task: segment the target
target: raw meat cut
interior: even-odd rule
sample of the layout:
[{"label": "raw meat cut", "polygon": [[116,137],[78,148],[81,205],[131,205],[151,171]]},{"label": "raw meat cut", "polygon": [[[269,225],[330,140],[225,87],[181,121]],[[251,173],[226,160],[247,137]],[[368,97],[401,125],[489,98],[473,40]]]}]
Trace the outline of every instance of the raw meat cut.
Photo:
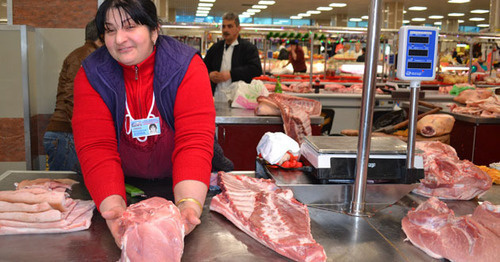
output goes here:
[{"label": "raw meat cut", "polygon": [[464,104],[469,101],[473,101],[485,99],[492,96],[493,92],[489,90],[483,89],[468,89],[463,91],[460,94],[452,99],[455,101]]},{"label": "raw meat cut", "polygon": [[14,203],[7,202],[3,201],[0,201],[0,212],[40,212],[49,210],[52,207],[46,202],[45,202],[37,204]]},{"label": "raw meat cut", "polygon": [[455,119],[454,117],[448,114],[430,114],[432,115],[427,115],[418,120],[417,125],[417,132],[423,136],[428,137],[439,136],[443,135],[448,134],[452,131],[454,125]]},{"label": "raw meat cut", "polygon": [[420,182],[422,183],[412,192],[425,196],[430,197],[434,196],[442,199],[463,200],[469,200],[487,191],[492,185],[492,178],[468,160],[459,160],[455,150],[450,146],[437,141],[418,141],[416,144],[417,154],[422,156],[424,161],[424,169],[425,177]]},{"label": "raw meat cut", "polygon": [[29,191],[29,189],[24,190],[8,191],[0,191],[0,201],[15,203],[19,203],[34,204],[46,202],[53,208],[62,211],[66,210],[68,204],[66,200],[66,196],[65,192],[52,191],[48,191],[44,189],[34,189],[41,191],[34,193]]},{"label": "raw meat cut", "polygon": [[57,221],[62,219],[62,214],[61,212],[57,210],[52,209],[46,211],[34,213],[20,212],[0,212],[0,220],[10,220],[28,222],[36,223],[39,222],[50,222]]},{"label": "raw meat cut", "polygon": [[39,188],[56,191],[62,191],[71,190],[71,188],[74,184],[78,184],[79,182],[72,179],[59,179],[39,178],[41,179],[29,180],[24,180],[18,183],[16,183],[16,189],[19,190],[33,188]]},{"label": "raw meat cut", "polygon": [[181,261],[184,247],[184,227],[179,209],[170,201],[158,197],[153,197],[129,206],[120,219],[120,224],[121,246],[122,252],[120,261],[132,261],[136,262],[145,261],[160,261],[164,262],[171,261]]},{"label": "raw meat cut", "polygon": [[[454,212],[448,208],[446,204],[440,201],[436,198],[432,197],[425,202],[419,205],[416,210],[408,212],[407,216],[402,219],[402,228],[406,235],[408,240],[430,256],[437,259],[446,258],[452,261],[482,261],[480,262],[498,261],[500,257],[498,250],[500,243],[500,237],[483,223],[485,222],[498,224],[500,219],[498,211],[500,207],[487,202],[482,205],[477,207],[474,214],[460,217],[455,217]],[[485,213],[492,216],[486,217],[492,221],[488,221],[483,220]],[[487,207],[492,205],[495,211],[490,211],[491,207]]]},{"label": "raw meat cut", "polygon": [[0,235],[27,234],[56,233],[63,233],[79,231],[88,229],[91,224],[91,220],[95,206],[92,200],[85,201],[81,200],[74,200],[73,203],[68,211],[63,213],[63,219],[53,222],[33,223],[9,220],[0,220]]},{"label": "raw meat cut", "polygon": [[210,205],[210,209],[223,215],[236,226],[262,244],[274,250],[280,254],[296,261],[326,261],[326,255],[323,247],[314,240],[311,234],[309,213],[307,207],[294,199],[291,190],[281,190],[271,180],[251,178],[246,176],[237,176],[219,172],[219,185],[222,189],[222,193],[214,197]]},{"label": "raw meat cut", "polygon": [[321,113],[321,102],[314,100],[305,98],[301,98],[289,95],[272,93],[267,96],[261,96],[257,98],[259,105],[263,102],[266,107],[270,107],[265,110],[256,108],[255,112],[258,116],[261,111],[267,112],[274,111],[269,108],[277,107],[279,108],[284,124],[284,129],[286,134],[295,140],[300,144],[305,136],[311,135],[312,131],[310,121],[310,116],[319,116]]}]

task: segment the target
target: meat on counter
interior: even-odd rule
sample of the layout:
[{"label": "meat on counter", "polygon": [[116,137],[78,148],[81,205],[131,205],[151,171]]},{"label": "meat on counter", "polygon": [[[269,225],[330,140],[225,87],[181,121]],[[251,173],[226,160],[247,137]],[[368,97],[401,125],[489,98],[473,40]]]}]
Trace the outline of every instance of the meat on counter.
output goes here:
[{"label": "meat on counter", "polygon": [[439,136],[443,135],[448,134],[452,131],[455,121],[454,117],[448,114],[430,114],[432,115],[427,115],[420,119],[417,123],[417,132],[421,135],[425,137],[430,137]]}]

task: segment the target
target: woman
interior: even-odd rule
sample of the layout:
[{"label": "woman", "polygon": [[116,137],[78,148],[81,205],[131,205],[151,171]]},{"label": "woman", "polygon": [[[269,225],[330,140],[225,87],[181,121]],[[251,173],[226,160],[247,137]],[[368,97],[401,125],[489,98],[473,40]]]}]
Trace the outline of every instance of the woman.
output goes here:
[{"label": "woman", "polygon": [[[105,46],[97,50],[85,60],[75,79],[75,85],[73,125],[76,149],[81,165],[86,186],[118,244],[120,240],[117,221],[126,208],[124,177],[137,177],[156,183],[165,179],[172,180],[174,199],[182,214],[187,235],[198,225],[209,182],[214,143],[215,111],[207,70],[197,51],[169,37],[159,35],[159,23],[155,6],[151,0],[105,0],[96,13],[96,26]],[[133,132],[143,129],[153,122],[158,126],[156,134],[150,135],[146,132]]]},{"label": "woman", "polygon": [[294,73],[304,73],[307,71],[307,67],[305,61],[305,55],[303,50],[298,44],[298,42],[294,41],[293,40],[290,44],[289,56],[289,60],[287,64],[284,67],[291,63],[292,64]]}]

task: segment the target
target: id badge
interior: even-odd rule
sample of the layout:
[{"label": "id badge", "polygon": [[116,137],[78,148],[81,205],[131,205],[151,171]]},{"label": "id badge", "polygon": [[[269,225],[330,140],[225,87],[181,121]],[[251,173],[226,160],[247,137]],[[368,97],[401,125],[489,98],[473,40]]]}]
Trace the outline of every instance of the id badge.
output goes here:
[{"label": "id badge", "polygon": [[158,135],[161,133],[159,117],[154,117],[156,118],[152,118],[133,120],[131,121],[132,137],[135,138],[150,136]]}]

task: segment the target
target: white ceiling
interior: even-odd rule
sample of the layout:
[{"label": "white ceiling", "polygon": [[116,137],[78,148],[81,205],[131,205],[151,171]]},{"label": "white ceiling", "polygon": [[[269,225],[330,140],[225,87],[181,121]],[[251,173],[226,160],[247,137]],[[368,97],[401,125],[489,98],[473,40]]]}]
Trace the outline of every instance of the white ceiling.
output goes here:
[{"label": "white ceiling", "polygon": [[[445,19],[449,18],[448,13],[453,12],[466,14],[462,17],[455,18],[465,21],[462,25],[473,26],[479,24],[489,24],[489,13],[483,14],[471,14],[469,10],[478,9],[484,9],[489,10],[490,0],[472,0],[468,3],[462,4],[456,4],[448,3],[448,0],[385,0],[384,2],[402,2],[407,13],[403,15],[405,20],[410,20],[415,17],[421,17],[426,18],[426,21],[420,23],[432,23],[439,20],[428,19],[429,15],[442,15]],[[342,8],[334,8],[330,11],[324,11],[320,14],[311,16],[310,19],[318,19],[330,21],[331,17],[337,14],[346,14],[349,18],[353,17],[358,18],[368,14],[372,0],[275,0],[275,4],[254,15],[254,17],[288,18],[310,10],[316,10],[317,7],[326,6],[334,2],[338,3],[341,2],[347,3],[347,6]],[[240,14],[259,2],[259,0],[216,0],[209,14],[211,16],[220,16],[227,11],[231,11]],[[169,0],[169,8],[175,8],[177,15],[194,15],[199,1],[197,0]],[[425,6],[429,8],[424,11],[410,11],[406,9],[411,6]],[[480,22],[468,21],[472,17],[482,17],[486,19]]]}]

